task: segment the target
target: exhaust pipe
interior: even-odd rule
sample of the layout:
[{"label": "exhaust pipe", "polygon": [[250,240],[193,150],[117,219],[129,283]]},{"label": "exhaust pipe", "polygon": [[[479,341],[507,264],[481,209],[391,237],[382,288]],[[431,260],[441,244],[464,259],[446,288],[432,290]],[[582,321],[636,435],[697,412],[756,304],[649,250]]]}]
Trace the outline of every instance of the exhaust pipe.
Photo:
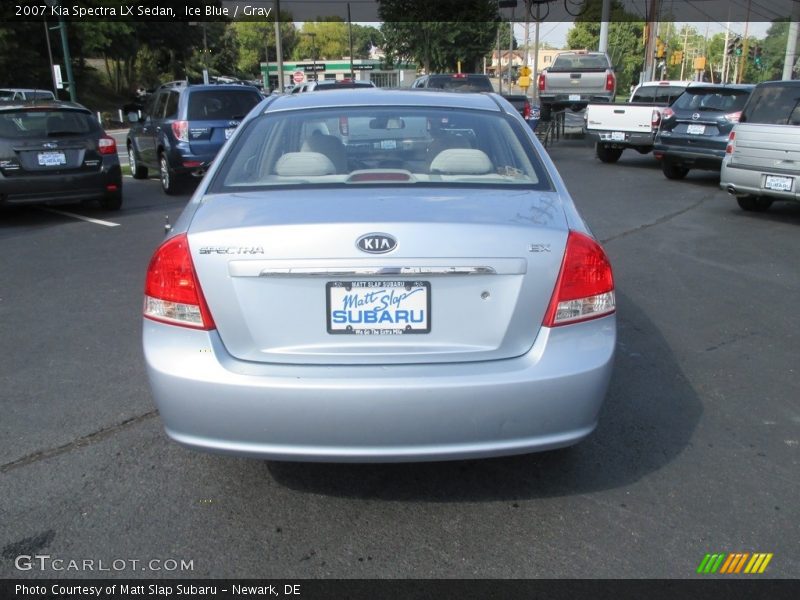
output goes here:
[{"label": "exhaust pipe", "polygon": [[729,184],[726,189],[726,191],[730,194],[734,196],[736,196],[736,190],[734,185],[730,184]]}]

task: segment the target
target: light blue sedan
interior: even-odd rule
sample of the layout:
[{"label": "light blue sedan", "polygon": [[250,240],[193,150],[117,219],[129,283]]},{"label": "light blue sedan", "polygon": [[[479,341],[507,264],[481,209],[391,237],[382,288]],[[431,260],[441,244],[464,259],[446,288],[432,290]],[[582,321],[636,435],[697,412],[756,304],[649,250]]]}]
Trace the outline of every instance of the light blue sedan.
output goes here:
[{"label": "light blue sedan", "polygon": [[271,96],[253,110],[224,147],[166,240],[154,253],[146,275],[143,344],[151,388],[168,436],[189,448],[276,460],[355,462],[433,461],[518,454],[569,446],[583,439],[595,429],[612,370],[616,338],[614,283],[609,259],[583,222],[552,162],[518,112],[498,95],[373,89]]}]

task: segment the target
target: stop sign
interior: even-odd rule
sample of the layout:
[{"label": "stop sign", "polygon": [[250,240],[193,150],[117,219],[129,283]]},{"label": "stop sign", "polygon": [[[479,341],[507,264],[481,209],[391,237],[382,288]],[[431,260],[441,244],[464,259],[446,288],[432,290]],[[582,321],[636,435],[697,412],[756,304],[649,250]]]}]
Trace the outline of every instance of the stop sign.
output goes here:
[{"label": "stop sign", "polygon": [[305,78],[304,73],[301,71],[295,71],[292,78],[294,83],[298,84],[303,82]]}]

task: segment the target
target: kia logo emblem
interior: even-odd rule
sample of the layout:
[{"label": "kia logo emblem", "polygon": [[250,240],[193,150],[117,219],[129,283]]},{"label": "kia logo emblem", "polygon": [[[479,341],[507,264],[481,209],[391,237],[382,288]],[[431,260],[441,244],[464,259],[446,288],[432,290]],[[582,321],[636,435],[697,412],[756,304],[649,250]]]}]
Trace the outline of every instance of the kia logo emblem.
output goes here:
[{"label": "kia logo emblem", "polygon": [[698,113],[693,113],[692,115],[692,119],[694,120],[698,120],[700,118],[700,114]]},{"label": "kia logo emblem", "polygon": [[397,246],[397,241],[390,235],[382,233],[369,233],[358,238],[356,245],[360,251],[375,254],[381,254],[393,251]]}]

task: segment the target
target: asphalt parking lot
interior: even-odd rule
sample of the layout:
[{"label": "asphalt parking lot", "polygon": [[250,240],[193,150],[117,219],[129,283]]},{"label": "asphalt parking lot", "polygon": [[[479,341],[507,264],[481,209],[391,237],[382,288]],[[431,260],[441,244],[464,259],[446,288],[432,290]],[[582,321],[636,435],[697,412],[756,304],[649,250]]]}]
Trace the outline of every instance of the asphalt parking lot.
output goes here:
[{"label": "asphalt parking lot", "polygon": [[[800,205],[776,204],[765,214],[744,213],[718,186],[716,173],[693,172],[683,181],[666,181],[653,158],[627,151],[616,165],[601,164],[582,140],[561,140],[550,151],[585,220],[605,246],[615,268],[620,338],[614,376],[598,430],[582,444],[562,451],[492,460],[400,465],[335,465],[275,463],[193,453],[174,444],[165,437],[145,380],[140,339],[143,277],[150,255],[162,238],[165,215],[174,221],[189,197],[164,197],[157,181],[125,179],[123,210],[111,214],[88,204],[0,211],[0,387],[2,391],[0,577],[101,577],[502,578],[691,578],[707,552],[774,553],[764,577],[800,577],[800,385],[798,379]],[[127,561],[125,569],[114,572],[18,570],[16,556],[46,554],[66,560]],[[165,570],[166,560],[191,561],[191,568]],[[142,567],[155,558],[163,568]]]}]

